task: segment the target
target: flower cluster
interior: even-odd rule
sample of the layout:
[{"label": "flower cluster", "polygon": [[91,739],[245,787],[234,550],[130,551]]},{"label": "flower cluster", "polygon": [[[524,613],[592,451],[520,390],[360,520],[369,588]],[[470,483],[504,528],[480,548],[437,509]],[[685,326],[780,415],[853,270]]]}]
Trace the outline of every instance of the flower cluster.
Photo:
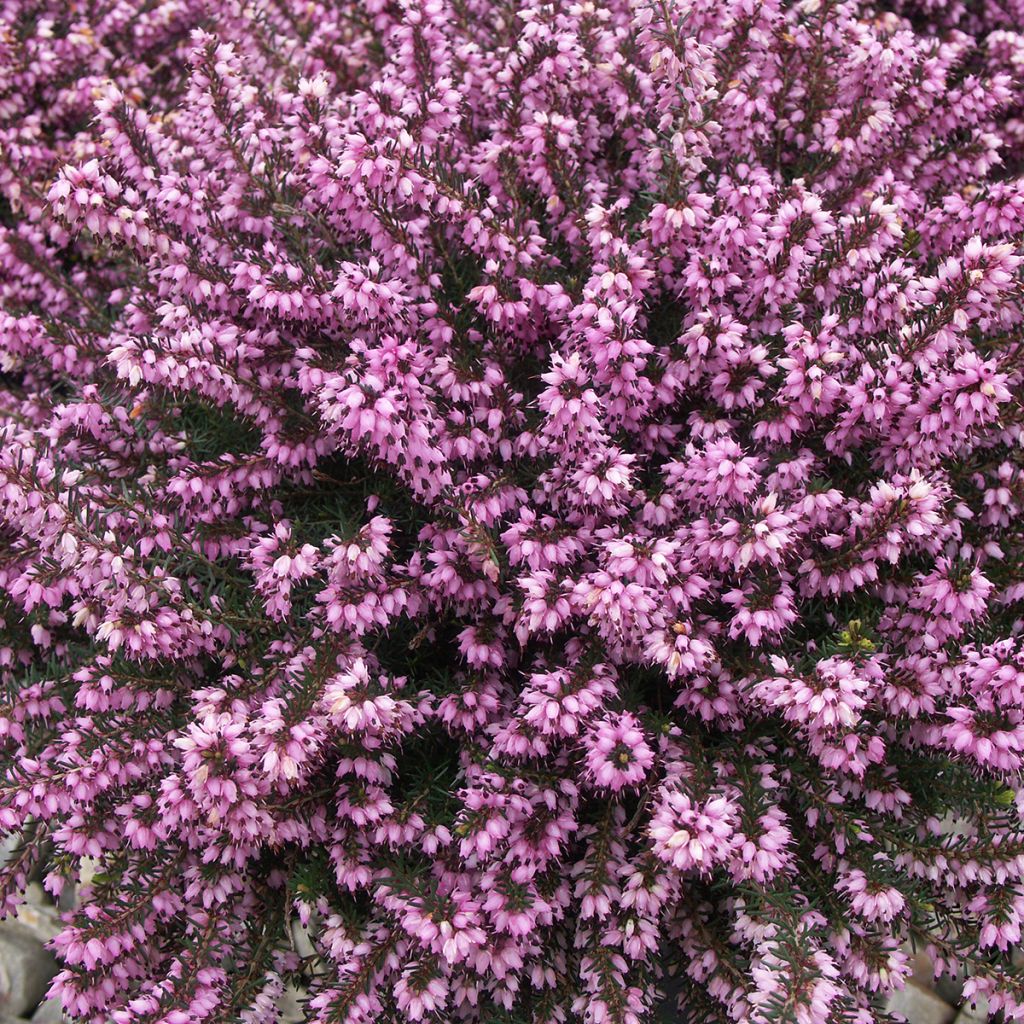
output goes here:
[{"label": "flower cluster", "polygon": [[692,1021],[872,1024],[908,973],[908,942],[1012,1018],[1024,1018],[1024,978],[1011,962],[1024,914],[1024,230],[1024,36],[1014,2],[816,0],[169,0],[0,0],[0,830],[14,852],[0,871],[0,909],[12,910],[31,876],[80,896],[54,946],[63,966],[52,988],[72,1018],[96,1023],[273,1022],[284,986],[302,986],[310,1024],[441,1021],[487,1024],[639,1024],[676,999]]}]

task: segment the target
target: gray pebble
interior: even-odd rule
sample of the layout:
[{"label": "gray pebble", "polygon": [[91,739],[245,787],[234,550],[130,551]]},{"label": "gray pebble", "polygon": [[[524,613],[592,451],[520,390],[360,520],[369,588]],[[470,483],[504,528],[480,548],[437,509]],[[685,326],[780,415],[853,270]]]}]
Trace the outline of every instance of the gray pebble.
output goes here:
[{"label": "gray pebble", "polygon": [[44,998],[51,980],[57,972],[58,966],[54,958],[44,947],[43,943],[31,930],[11,921],[0,924],[0,1011],[17,1016],[30,1014]]},{"label": "gray pebble", "polygon": [[889,1012],[902,1015],[912,1024],[951,1024],[956,1014],[956,1008],[948,1004],[932,992],[910,981],[904,989],[893,994],[890,998],[886,1007]]},{"label": "gray pebble", "polygon": [[59,998],[50,998],[41,1003],[31,1017],[31,1024],[65,1024],[65,1018],[63,1013],[62,1004]]}]

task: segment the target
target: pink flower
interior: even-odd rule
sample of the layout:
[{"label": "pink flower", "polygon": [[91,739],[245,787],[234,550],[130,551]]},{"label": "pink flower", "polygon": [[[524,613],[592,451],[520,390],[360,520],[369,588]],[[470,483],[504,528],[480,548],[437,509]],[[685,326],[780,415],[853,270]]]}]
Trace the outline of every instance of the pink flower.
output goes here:
[{"label": "pink flower", "polygon": [[399,1009],[409,1021],[419,1021],[443,1008],[448,998],[448,987],[444,979],[438,976],[422,975],[414,965],[405,971],[394,987],[394,994]]},{"label": "pink flower", "polygon": [[617,792],[625,787],[638,785],[645,778],[654,761],[654,754],[645,739],[640,723],[634,715],[626,713],[601,717],[586,735],[586,766],[588,777],[597,786]]},{"label": "pink flower", "polygon": [[705,874],[716,864],[726,859],[732,847],[736,826],[736,810],[725,797],[714,797],[702,805],[693,802],[689,796],[676,790],[666,790],[656,808],[649,827],[649,833],[655,854],[678,871],[683,872],[695,869]]},{"label": "pink flower", "polygon": [[870,922],[881,921],[887,922],[902,914],[906,906],[906,900],[899,890],[890,886],[880,885],[871,881],[861,869],[850,869],[843,873],[836,888],[849,896],[852,911]]}]

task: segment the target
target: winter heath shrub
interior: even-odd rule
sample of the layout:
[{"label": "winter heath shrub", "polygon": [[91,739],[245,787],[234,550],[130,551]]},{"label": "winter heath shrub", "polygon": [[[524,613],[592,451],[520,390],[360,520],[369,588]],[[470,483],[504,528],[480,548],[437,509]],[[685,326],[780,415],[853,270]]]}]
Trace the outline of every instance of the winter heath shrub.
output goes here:
[{"label": "winter heath shrub", "polygon": [[1010,963],[1024,916],[1024,355],[1022,5],[908,0],[887,11],[857,0],[256,0],[0,0],[0,827],[13,851],[0,873],[0,899],[10,912],[33,873],[55,894],[74,881],[81,897],[54,946],[63,967],[53,986],[73,1018],[118,1024],[273,1021],[284,984],[309,985],[308,1019],[316,1024],[427,1021],[479,1024],[637,1024],[680,1004],[686,1021],[870,1024],[909,972],[907,948],[921,948],[1009,1017],[1024,1018],[1024,977]]}]

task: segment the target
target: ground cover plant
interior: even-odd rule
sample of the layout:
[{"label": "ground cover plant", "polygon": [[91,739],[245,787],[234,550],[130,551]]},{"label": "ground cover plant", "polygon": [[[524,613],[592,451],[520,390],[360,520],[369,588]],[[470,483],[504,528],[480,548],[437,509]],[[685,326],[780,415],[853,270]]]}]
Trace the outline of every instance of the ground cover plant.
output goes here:
[{"label": "ground cover plant", "polygon": [[308,985],[307,1019],[324,1024],[438,1020],[488,1024],[634,1024],[651,1019],[670,989],[679,1020],[870,1024],[919,947],[1010,1017],[1024,1017],[1024,980],[1010,960],[1024,913],[1024,553],[1021,108],[1024,9],[1008,3],[870,5],[859,0],[336,0],[0,0],[0,826],[12,852],[0,874],[0,897],[9,912],[35,872],[53,894],[91,870],[59,939],[56,991],[72,1017],[98,1022],[272,1021],[285,983]]}]

